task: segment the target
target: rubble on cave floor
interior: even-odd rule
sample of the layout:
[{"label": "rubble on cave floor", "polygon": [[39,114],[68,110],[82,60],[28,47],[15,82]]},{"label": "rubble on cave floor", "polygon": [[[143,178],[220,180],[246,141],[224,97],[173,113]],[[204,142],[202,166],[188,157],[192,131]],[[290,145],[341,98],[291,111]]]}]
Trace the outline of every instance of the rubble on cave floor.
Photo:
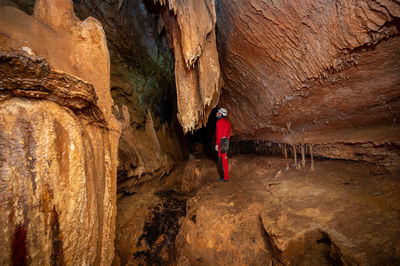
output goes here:
[{"label": "rubble on cave floor", "polygon": [[[315,171],[311,171],[309,163],[302,170],[293,166],[292,161],[274,157],[256,156],[235,156],[230,158],[231,180],[226,183],[216,181],[218,177],[215,160],[203,158],[192,158],[176,169],[173,174],[163,180],[150,192],[143,188],[132,196],[121,198],[118,209],[118,216],[124,215],[124,222],[117,222],[121,234],[125,239],[125,255],[116,247],[121,256],[129,259],[129,265],[135,262],[145,265],[160,262],[175,265],[233,265],[266,264],[323,265],[360,264],[398,264],[400,260],[400,207],[398,203],[400,199],[400,176],[395,174],[384,174],[379,167],[367,163],[332,160],[315,162]],[[127,243],[128,234],[134,235],[134,243]],[[164,231],[153,232],[152,228],[165,226]],[[128,227],[133,225],[140,228],[135,232]],[[123,200],[123,206],[130,206],[127,213],[120,204]],[[291,169],[285,170],[288,161]]]}]

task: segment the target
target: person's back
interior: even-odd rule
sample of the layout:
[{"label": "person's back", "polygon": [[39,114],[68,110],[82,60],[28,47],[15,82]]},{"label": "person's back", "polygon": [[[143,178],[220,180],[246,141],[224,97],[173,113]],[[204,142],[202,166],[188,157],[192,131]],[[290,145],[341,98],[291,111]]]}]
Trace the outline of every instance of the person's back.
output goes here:
[{"label": "person's back", "polygon": [[229,139],[230,139],[231,131],[231,125],[229,121],[228,121],[226,117],[222,117],[217,120],[216,129],[216,142],[220,144],[221,138],[226,137]]}]

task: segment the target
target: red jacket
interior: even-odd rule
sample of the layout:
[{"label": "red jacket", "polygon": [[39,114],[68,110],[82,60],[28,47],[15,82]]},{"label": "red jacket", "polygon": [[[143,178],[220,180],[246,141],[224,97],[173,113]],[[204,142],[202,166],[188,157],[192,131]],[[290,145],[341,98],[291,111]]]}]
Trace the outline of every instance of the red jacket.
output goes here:
[{"label": "red jacket", "polygon": [[220,144],[221,138],[223,138],[224,137],[229,139],[231,134],[231,125],[229,121],[224,117],[219,119],[218,118],[216,125],[216,146],[217,144],[220,148]]}]

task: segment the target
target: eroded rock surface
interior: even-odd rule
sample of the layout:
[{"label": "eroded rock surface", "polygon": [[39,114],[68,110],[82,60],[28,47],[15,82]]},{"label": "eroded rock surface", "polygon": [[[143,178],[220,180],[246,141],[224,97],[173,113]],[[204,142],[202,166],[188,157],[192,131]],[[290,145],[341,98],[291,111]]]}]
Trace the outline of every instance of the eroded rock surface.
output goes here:
[{"label": "eroded rock surface", "polygon": [[32,17],[12,7],[0,7],[0,81],[0,126],[1,224],[1,265],[19,264],[48,265],[52,264],[81,265],[110,265],[114,256],[114,244],[116,201],[117,147],[120,133],[120,125],[111,112],[112,102],[109,85],[109,57],[104,32],[100,24],[93,17],[81,22],[74,14],[71,1],[54,1],[38,0]]},{"label": "eroded rock surface", "polygon": [[[399,28],[400,4],[396,1],[303,1],[299,2],[287,1],[269,1],[247,0],[245,1],[219,1],[217,7],[218,48],[225,84],[221,102],[229,111],[235,134],[239,139],[266,140],[281,143],[333,143],[340,142],[350,129],[356,135],[359,128],[374,125],[381,127],[381,132],[390,131],[392,124],[398,125],[400,113],[400,80],[399,49],[400,45]],[[330,139],[320,140],[325,135],[333,132]],[[400,135],[397,126],[395,135]]]},{"label": "eroded rock surface", "polygon": [[179,141],[174,133],[170,129],[166,123],[160,129],[156,131],[150,111],[145,115],[144,129],[134,129],[131,125],[131,121],[128,109],[124,104],[119,112],[118,110],[120,120],[122,123],[122,134],[119,143],[119,159],[120,163],[118,167],[118,191],[130,193],[134,192],[136,186],[154,179],[160,179],[171,171],[176,164],[176,160],[181,159],[181,153],[179,145],[176,145]]}]

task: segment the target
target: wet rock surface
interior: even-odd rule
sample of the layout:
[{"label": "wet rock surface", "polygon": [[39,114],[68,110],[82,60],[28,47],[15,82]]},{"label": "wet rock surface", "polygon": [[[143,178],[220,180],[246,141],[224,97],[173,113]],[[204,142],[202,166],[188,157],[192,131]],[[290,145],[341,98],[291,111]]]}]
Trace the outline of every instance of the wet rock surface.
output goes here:
[{"label": "wet rock surface", "polygon": [[365,163],[358,163],[342,161],[317,161],[313,172],[306,168],[299,170],[292,169],[284,170],[287,160],[258,156],[240,156],[231,159],[231,180],[227,183],[216,182],[217,173],[208,176],[209,182],[200,188],[192,199],[187,200],[186,215],[176,239],[177,257],[178,265],[212,265],[274,264],[315,265],[365,264],[397,264],[400,259],[400,253],[398,249],[399,225],[399,176],[391,174],[375,174],[375,166]]},{"label": "wet rock surface", "polygon": [[161,265],[172,264],[176,256],[175,243],[175,239],[179,229],[179,219],[185,215],[187,195],[170,190],[156,193],[157,197],[160,199],[160,203],[151,209],[151,220],[146,222],[143,229],[143,233],[138,241],[139,251],[133,255],[137,261],[141,262],[145,265]]},{"label": "wet rock surface", "polygon": [[135,193],[122,195],[117,202],[118,208],[117,217],[115,247],[116,247],[116,260],[123,265],[170,265],[175,263],[176,256],[175,239],[180,227],[182,217],[184,217],[186,212],[186,201],[193,196],[196,191],[204,184],[215,170],[215,164],[203,164],[201,160],[192,158],[186,162],[177,166],[169,175],[160,179],[153,179],[146,183],[136,186]]}]

